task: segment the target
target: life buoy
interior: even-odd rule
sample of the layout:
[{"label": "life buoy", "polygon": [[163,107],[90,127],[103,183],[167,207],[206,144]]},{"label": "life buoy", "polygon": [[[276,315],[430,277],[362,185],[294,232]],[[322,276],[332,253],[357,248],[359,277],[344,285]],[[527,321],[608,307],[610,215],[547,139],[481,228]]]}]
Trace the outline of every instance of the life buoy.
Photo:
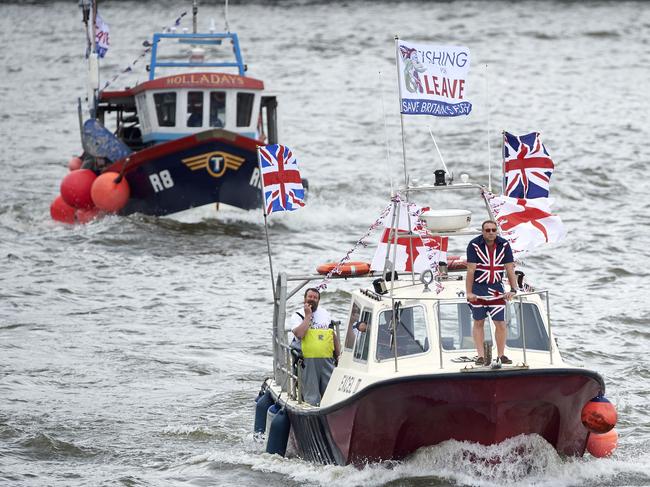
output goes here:
[{"label": "life buoy", "polygon": [[[365,262],[348,262],[341,265],[340,270],[340,274],[336,275],[348,276],[357,275],[362,275],[366,274],[370,272],[370,264]],[[339,264],[335,263],[327,263],[318,266],[316,271],[320,274],[326,275],[335,268]]]},{"label": "life buoy", "polygon": [[467,270],[467,261],[459,256],[447,256],[447,266],[449,271],[456,270]]}]

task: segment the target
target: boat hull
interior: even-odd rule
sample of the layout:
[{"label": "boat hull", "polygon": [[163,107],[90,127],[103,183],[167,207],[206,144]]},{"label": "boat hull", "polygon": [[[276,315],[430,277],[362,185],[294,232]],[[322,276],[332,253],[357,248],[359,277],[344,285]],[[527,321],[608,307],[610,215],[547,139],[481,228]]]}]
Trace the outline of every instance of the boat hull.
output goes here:
[{"label": "boat hull", "polygon": [[120,213],[126,215],[137,212],[150,215],[166,215],[212,203],[221,203],[247,210],[261,207],[260,179],[257,157],[257,141],[225,130],[215,129],[156,145],[134,153],[110,166],[105,170],[120,172],[125,164],[124,174],[129,184],[131,194],[128,202]]},{"label": "boat hull", "polygon": [[319,463],[354,464],[404,458],[421,447],[434,445],[450,439],[492,445],[521,434],[536,434],[541,436],[562,455],[583,456],[588,435],[580,419],[583,405],[604,389],[604,382],[597,373],[579,369],[526,370],[525,369],[416,376],[391,380],[372,385],[341,403],[324,408],[308,410],[287,405],[298,456]]}]

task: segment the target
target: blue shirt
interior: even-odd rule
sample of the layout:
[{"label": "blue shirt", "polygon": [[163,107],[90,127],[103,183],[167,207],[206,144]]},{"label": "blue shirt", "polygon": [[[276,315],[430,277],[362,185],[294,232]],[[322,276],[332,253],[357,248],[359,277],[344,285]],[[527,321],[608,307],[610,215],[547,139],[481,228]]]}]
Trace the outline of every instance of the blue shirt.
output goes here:
[{"label": "blue shirt", "polygon": [[480,296],[485,296],[490,294],[490,290],[502,293],[504,289],[502,283],[505,273],[505,264],[514,262],[512,250],[508,242],[504,238],[497,236],[494,245],[491,250],[485,241],[484,237],[480,235],[469,242],[467,249],[467,262],[476,264],[476,269],[474,275],[474,282],[472,288],[472,292]]}]

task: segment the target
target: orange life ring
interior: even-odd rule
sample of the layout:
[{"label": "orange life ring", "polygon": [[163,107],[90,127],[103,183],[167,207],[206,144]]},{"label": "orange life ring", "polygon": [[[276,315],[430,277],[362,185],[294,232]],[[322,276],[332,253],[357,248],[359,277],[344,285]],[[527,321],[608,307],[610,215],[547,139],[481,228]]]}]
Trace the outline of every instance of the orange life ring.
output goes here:
[{"label": "orange life ring", "polygon": [[[341,265],[340,270],[340,274],[334,274],[337,275],[345,276],[360,275],[364,275],[370,272],[370,264],[366,262],[347,262]],[[325,264],[319,265],[317,268],[317,272],[320,274],[326,275],[339,264],[330,262]]]},{"label": "orange life ring", "polygon": [[447,264],[448,270],[467,270],[467,261],[459,256],[448,256],[447,260]]}]

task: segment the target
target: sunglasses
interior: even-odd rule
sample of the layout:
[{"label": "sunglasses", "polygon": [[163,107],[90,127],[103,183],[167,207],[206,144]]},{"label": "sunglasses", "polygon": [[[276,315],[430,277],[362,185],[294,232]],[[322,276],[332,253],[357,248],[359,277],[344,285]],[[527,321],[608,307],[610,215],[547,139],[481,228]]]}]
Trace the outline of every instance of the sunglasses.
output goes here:
[{"label": "sunglasses", "polygon": [[484,232],[491,233],[496,233],[497,231],[497,229],[495,228],[487,228],[483,229]]}]

